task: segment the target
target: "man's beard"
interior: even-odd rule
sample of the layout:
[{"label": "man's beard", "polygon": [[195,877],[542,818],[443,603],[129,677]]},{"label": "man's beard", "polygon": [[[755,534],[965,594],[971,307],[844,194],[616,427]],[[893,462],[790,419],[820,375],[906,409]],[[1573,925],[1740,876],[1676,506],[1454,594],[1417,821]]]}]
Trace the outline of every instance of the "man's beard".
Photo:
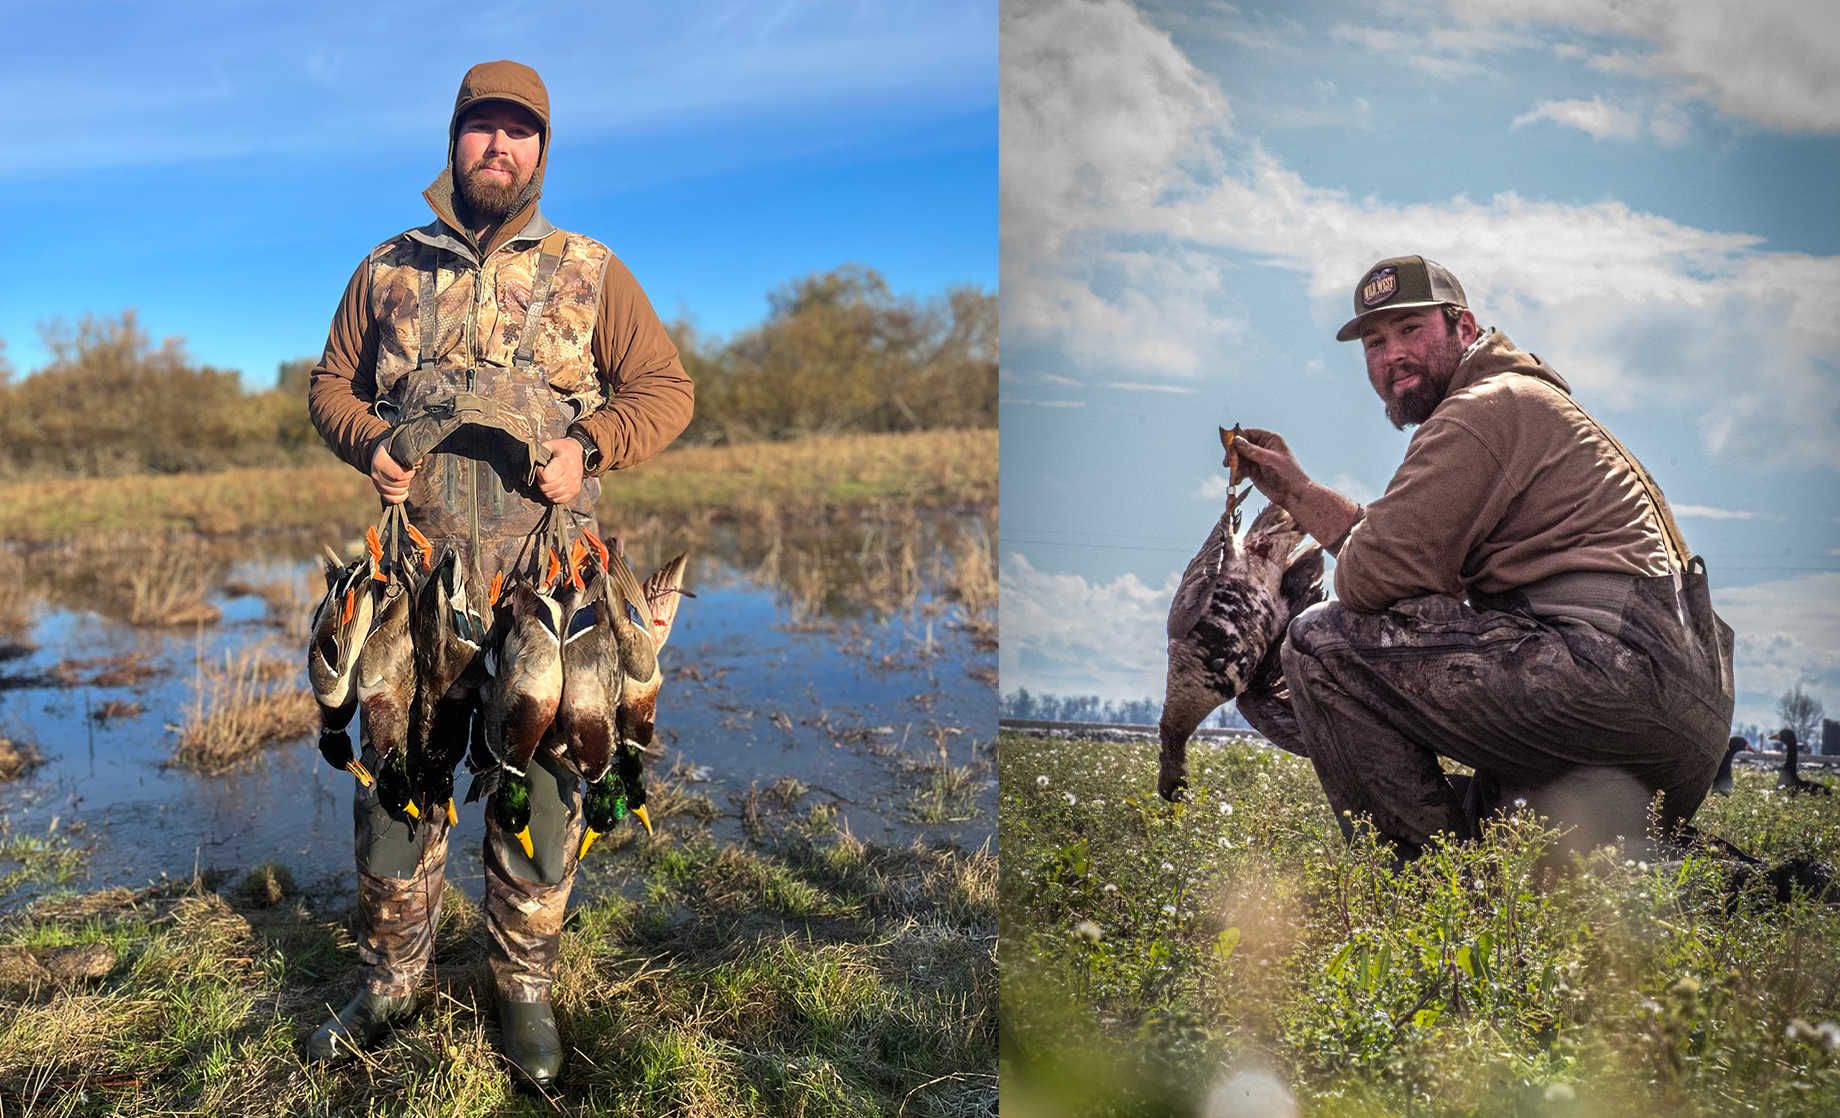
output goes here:
[{"label": "man's beard", "polygon": [[1444,398],[1462,355],[1462,349],[1454,330],[1450,330],[1444,345],[1430,356],[1430,363],[1425,366],[1408,365],[1399,371],[1407,374],[1418,373],[1419,382],[1402,393],[1388,395],[1386,402],[1386,416],[1396,429],[1423,424]]},{"label": "man's beard", "polygon": [[512,181],[503,181],[483,174],[485,163],[481,161],[463,174],[456,176],[458,191],[470,217],[482,226],[500,223],[514,212],[529,179],[517,179],[514,167]]}]

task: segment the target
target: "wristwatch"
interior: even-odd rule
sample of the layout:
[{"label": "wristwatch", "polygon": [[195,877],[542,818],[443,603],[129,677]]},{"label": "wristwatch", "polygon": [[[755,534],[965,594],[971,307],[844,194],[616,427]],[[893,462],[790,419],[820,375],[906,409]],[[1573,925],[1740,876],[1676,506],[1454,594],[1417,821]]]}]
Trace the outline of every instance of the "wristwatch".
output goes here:
[{"label": "wristwatch", "polygon": [[581,431],[572,428],[566,433],[581,445],[583,454],[582,465],[584,473],[595,468],[598,464],[601,456],[599,448],[593,439]]}]

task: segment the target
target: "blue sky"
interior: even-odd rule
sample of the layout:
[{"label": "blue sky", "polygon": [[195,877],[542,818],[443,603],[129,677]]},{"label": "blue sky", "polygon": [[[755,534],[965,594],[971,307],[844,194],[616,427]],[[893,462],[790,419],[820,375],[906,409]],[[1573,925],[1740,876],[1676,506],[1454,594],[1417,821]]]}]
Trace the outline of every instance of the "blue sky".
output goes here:
[{"label": "blue sky", "polygon": [[928,296],[956,283],[996,288],[996,9],[986,1],[869,5],[841,2],[634,4],[220,3],[11,3],[0,9],[0,40],[48,47],[11,53],[0,86],[17,124],[0,180],[8,211],[0,292],[0,337],[20,374],[46,361],[35,327],[41,320],[135,307],[153,336],[184,335],[194,356],[266,387],[282,359],[318,355],[339,293],[364,252],[431,215],[418,195],[442,166],[454,89],[471,63],[508,56],[538,68],[551,93],[554,136],[543,206],[554,222],[604,240],[630,266],[663,317],[691,316],[705,333],[726,334],[762,319],[769,290],[808,273],[855,261],[881,270],[897,292]]},{"label": "blue sky", "polygon": [[1215,425],[1263,426],[1284,432],[1311,475],[1361,501],[1382,492],[1406,445],[1366,385],[1359,352],[1333,341],[1356,279],[1375,259],[1418,251],[1453,269],[1481,320],[1546,358],[1654,473],[1714,575],[1715,601],[1739,633],[1739,720],[1771,723],[1775,697],[1800,681],[1840,715],[1840,205],[1840,22],[1814,3],[1539,0],[1255,4],[1008,0],[1002,4],[1003,687],[1130,698],[1162,694],[1163,622],[1176,577],[1220,513],[1223,482]]}]

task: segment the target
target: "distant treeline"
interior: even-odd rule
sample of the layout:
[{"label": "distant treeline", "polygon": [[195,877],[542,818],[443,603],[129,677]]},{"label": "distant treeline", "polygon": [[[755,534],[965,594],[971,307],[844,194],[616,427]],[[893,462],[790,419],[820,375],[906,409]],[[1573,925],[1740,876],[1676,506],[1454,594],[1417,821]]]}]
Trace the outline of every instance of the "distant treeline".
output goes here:
[{"label": "distant treeline", "polygon": [[[706,444],[799,438],[807,435],[995,426],[998,344],[996,296],[975,288],[960,287],[927,301],[896,297],[873,269],[847,267],[789,283],[770,296],[770,314],[763,323],[725,340],[701,338],[689,322],[668,325],[697,388],[696,415],[684,441]],[[327,459],[327,453],[306,415],[306,385],[312,357],[284,362],[273,389],[246,393],[236,372],[193,363],[180,337],[154,345],[131,308],[116,316],[87,315],[74,326],[61,320],[40,327],[52,362],[17,380],[0,349],[0,478],[71,477],[190,472]]]},{"label": "distant treeline", "polygon": [[[1105,723],[1135,725],[1155,725],[1160,719],[1162,703],[1150,698],[1123,702],[1103,701],[1097,696],[1060,696],[1050,693],[1033,695],[1024,687],[999,696],[999,717],[1051,721]],[[1219,709],[1204,722],[1204,726],[1226,728],[1250,728],[1231,706]]]}]

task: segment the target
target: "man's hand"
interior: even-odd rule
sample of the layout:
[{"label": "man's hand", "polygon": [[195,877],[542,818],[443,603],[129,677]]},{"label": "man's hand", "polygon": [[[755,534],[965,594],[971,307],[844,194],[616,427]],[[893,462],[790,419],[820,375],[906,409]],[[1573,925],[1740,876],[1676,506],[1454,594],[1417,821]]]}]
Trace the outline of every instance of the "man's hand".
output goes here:
[{"label": "man's hand", "polygon": [[398,464],[389,452],[389,443],[387,439],[379,444],[374,454],[369,475],[375,487],[386,504],[400,504],[405,500],[415,473],[414,468],[405,468]]},{"label": "man's hand", "polygon": [[1288,511],[1298,526],[1324,545],[1340,542],[1359,516],[1359,506],[1341,495],[1311,480],[1304,471],[1284,439],[1275,432],[1247,427],[1234,442],[1243,472],[1267,498]]},{"label": "man's hand", "polygon": [[539,490],[545,498],[553,504],[562,504],[573,499],[581,489],[583,477],[583,450],[581,444],[571,436],[544,441],[543,445],[552,451],[553,456],[547,464],[539,469],[536,476]]}]

